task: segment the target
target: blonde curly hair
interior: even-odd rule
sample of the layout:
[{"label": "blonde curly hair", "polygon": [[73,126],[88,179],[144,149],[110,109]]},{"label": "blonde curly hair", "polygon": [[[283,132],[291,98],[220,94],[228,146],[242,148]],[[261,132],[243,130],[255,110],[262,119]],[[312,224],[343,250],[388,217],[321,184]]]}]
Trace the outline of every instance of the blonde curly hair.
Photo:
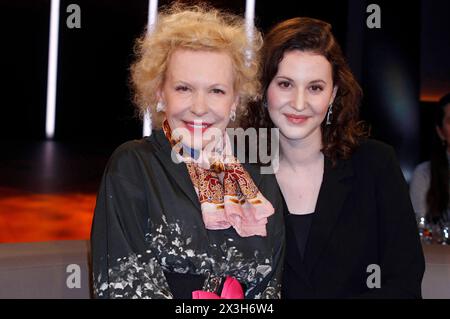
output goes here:
[{"label": "blonde curly hair", "polygon": [[158,101],[157,91],[162,86],[169,59],[172,53],[177,49],[203,50],[224,52],[228,53],[233,62],[235,78],[235,88],[239,96],[240,106],[246,105],[248,101],[257,99],[260,95],[259,72],[259,52],[262,46],[262,37],[260,32],[253,27],[251,42],[247,38],[245,21],[242,17],[213,8],[207,5],[188,6],[177,3],[160,11],[157,22],[151,32],[145,31],[143,35],[136,40],[134,51],[136,58],[130,68],[130,82],[133,93],[133,100],[138,108],[141,119],[147,110],[151,111],[154,126],[161,126],[162,115],[156,112],[155,108]]}]

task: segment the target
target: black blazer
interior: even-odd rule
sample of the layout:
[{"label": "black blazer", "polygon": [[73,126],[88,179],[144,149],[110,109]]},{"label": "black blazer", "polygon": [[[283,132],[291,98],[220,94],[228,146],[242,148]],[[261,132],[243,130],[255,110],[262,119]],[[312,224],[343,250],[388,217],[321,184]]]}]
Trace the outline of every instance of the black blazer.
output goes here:
[{"label": "black blazer", "polygon": [[[425,266],[423,253],[419,238],[413,209],[409,197],[408,188],[398,164],[393,148],[385,144],[371,140],[364,140],[348,160],[340,160],[334,169],[326,157],[323,180],[310,229],[303,261],[299,263],[300,255],[295,241],[287,241],[285,265],[283,280],[283,298],[290,298],[421,298],[421,283]],[[381,288],[368,289],[367,280],[374,271],[366,268],[372,264],[380,265],[381,274]]]}]

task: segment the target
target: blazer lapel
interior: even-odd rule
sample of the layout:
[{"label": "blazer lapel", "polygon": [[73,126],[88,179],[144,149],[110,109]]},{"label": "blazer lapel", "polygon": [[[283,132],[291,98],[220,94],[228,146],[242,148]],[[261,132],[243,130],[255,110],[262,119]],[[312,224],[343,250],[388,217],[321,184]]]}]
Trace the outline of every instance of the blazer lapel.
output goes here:
[{"label": "blazer lapel", "polygon": [[241,165],[243,166],[243,168],[247,171],[255,184],[258,188],[258,190],[262,179],[262,176],[259,170],[260,170],[260,167],[256,165],[245,163]]},{"label": "blazer lapel", "polygon": [[178,184],[181,189],[198,209],[201,210],[199,200],[191,180],[185,163],[176,163],[172,160],[171,156],[171,152],[172,148],[169,142],[165,136],[163,130],[154,130],[152,134],[155,136],[155,140],[158,145],[157,151],[155,153],[162,165],[166,170],[168,174],[172,176],[173,180]]},{"label": "blazer lapel", "polygon": [[315,215],[313,218],[306,248],[304,261],[309,275],[315,265],[327,244],[332,231],[337,221],[344,202],[349,194],[351,187],[351,182],[348,180],[353,174],[350,160],[346,160],[338,161],[336,167],[332,168],[329,159],[325,158],[325,166],[323,179],[316,206]]}]

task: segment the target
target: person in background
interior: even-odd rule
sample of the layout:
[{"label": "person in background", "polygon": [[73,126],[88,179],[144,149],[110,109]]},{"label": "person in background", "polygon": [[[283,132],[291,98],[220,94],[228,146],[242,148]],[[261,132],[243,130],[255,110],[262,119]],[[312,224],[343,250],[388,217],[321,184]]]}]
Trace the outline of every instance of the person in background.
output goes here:
[{"label": "person in background", "polygon": [[450,92],[440,99],[437,106],[435,117],[435,123],[436,135],[433,144],[433,151],[431,155],[431,160],[420,164],[415,169],[410,182],[410,194],[414,210],[418,218],[424,217],[429,222],[436,223],[449,221],[450,213],[450,203],[449,198],[450,190],[449,186],[450,140]]},{"label": "person in background", "polygon": [[407,186],[392,147],[368,138],[358,116],[362,92],[347,64],[328,23],[315,19],[303,17],[286,20],[273,27],[265,38],[263,49],[263,66],[262,83],[265,95],[261,104],[252,106],[243,118],[243,127],[278,127],[280,134],[280,160],[276,178],[285,200],[286,254],[282,293],[284,298],[421,298],[421,283],[425,267],[424,258]]},{"label": "person in background", "polygon": [[[248,43],[244,19],[207,6],[188,6],[176,4],[160,12],[154,30],[137,41],[137,58],[131,67],[131,78],[137,103],[143,115],[151,106],[153,122],[157,127],[149,137],[128,142],[117,148],[108,162],[98,194],[91,234],[94,295],[98,298],[157,298],[161,299],[184,298],[280,298],[280,292],[284,243],[284,232],[282,199],[278,189],[273,187],[276,182],[272,175],[261,175],[258,167],[237,161],[231,150],[230,140],[225,130],[230,121],[235,121],[237,111],[258,94],[258,58],[262,40],[260,33],[254,30],[253,42]],[[248,62],[245,55],[251,50],[254,60]]]}]

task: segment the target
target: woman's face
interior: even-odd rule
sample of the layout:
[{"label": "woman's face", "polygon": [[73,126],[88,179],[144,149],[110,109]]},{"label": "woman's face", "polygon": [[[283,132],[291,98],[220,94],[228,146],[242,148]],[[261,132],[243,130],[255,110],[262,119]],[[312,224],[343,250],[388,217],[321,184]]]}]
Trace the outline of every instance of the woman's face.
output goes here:
[{"label": "woman's face", "polygon": [[303,140],[311,138],[315,135],[321,136],[321,124],[324,120],[329,106],[333,101],[337,90],[333,85],[332,74],[332,66],[324,56],[309,52],[295,50],[293,51],[285,52],[282,60],[278,66],[278,71],[268,86],[267,95],[268,110],[271,118],[276,127],[280,130],[281,137],[291,140]]},{"label": "woman's face", "polygon": [[444,108],[444,117],[442,121],[442,127],[437,126],[436,128],[438,134],[441,139],[441,140],[445,140],[447,143],[448,150],[450,151],[450,104],[447,104]]},{"label": "woman's face", "polygon": [[183,49],[176,49],[170,57],[162,86],[159,92],[159,98],[165,105],[165,111],[168,122],[172,130],[177,130],[178,136],[182,136],[184,144],[192,148],[201,149],[212,139],[211,132],[224,132],[229,122],[231,110],[235,111],[238,101],[238,96],[234,88],[235,75],[231,58],[226,52],[198,51]]}]

